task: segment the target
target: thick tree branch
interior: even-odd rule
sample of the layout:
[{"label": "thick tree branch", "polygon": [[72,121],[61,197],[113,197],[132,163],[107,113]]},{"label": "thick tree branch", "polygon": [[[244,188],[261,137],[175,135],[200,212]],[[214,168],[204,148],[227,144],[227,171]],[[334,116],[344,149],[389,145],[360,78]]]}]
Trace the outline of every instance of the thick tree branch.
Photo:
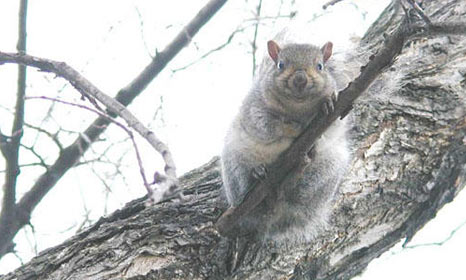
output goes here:
[{"label": "thick tree branch", "polygon": [[347,88],[340,92],[338,101],[335,105],[335,109],[333,113],[326,116],[321,115],[314,119],[300,137],[294,142],[290,148],[281,155],[279,159],[268,168],[268,176],[265,180],[258,182],[251,192],[247,195],[242,203],[236,207],[228,209],[218,220],[216,226],[221,234],[235,235],[240,234],[239,229],[235,228],[240,220],[277,189],[281,190],[289,185],[289,181],[302,171],[305,167],[307,163],[304,157],[311,148],[313,144],[338,117],[344,117],[352,108],[353,103],[387,67],[391,65],[401,51],[406,40],[419,32],[422,27],[423,34],[466,34],[466,24],[462,23],[453,23],[433,24],[427,27],[416,26],[413,29],[406,18],[394,33],[385,39],[385,44],[376,54],[370,57],[370,61],[365,66],[361,67],[361,73],[354,81],[349,84]]},{"label": "thick tree branch", "polygon": [[[83,133],[86,137],[79,136],[73,144],[63,149],[54,164],[49,167],[49,170],[39,177],[30,190],[22,197],[18,203],[17,209],[20,214],[17,218],[13,226],[2,229],[0,226],[0,257],[2,257],[6,252],[16,234],[23,226],[29,222],[30,216],[33,210],[48,192],[67,171],[77,163],[83,152],[87,150],[92,142],[96,140],[109,124],[108,120],[102,117],[98,117]],[[188,44],[191,39],[210,18],[222,7],[226,0],[210,0],[162,52],[158,53],[148,66],[127,86],[120,90],[115,99],[125,106],[131,103],[133,99],[141,93],[147,86],[179,52],[184,47]]]},{"label": "thick tree branch", "polygon": [[[5,244],[12,249],[10,245],[11,241],[7,235],[3,235],[2,232],[11,231],[14,227],[16,216],[16,182],[20,172],[19,161],[19,152],[23,133],[24,115],[24,98],[26,90],[26,66],[22,65],[18,65],[18,73],[17,92],[15,110],[11,136],[8,142],[2,144],[2,152],[5,157],[6,163],[5,182],[3,188],[3,197],[0,215],[0,244]],[[27,9],[28,5],[27,0],[20,1],[18,37],[17,49],[18,53],[25,53],[26,49],[26,37]],[[4,251],[7,249],[0,245],[0,256],[2,256]]]}]

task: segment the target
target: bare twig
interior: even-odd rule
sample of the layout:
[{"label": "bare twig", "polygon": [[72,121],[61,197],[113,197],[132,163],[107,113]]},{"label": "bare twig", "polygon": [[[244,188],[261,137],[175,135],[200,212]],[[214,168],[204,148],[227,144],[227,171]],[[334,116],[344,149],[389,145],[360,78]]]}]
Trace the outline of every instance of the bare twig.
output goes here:
[{"label": "bare twig", "polygon": [[21,144],[22,145],[20,146],[29,151],[38,159],[40,163],[39,165],[45,168],[46,169],[48,169],[48,166],[45,161],[43,157],[35,151],[34,147],[29,147],[25,145]]},{"label": "bare twig", "polygon": [[[262,17],[257,15],[253,18],[250,18],[243,21],[242,26],[237,27],[228,37],[226,41],[222,44],[206,52],[198,58],[191,62],[181,67],[170,70],[174,73],[179,71],[184,70],[197,63],[214,53],[219,51],[223,49],[231,43],[237,34],[244,31],[249,28],[253,26],[257,29],[260,22],[267,20],[275,20],[279,18],[292,18],[296,16],[296,12],[291,12],[290,14],[273,16],[266,16]],[[255,37],[257,37],[257,31],[256,33]],[[259,10],[261,8],[258,6]],[[252,24],[249,22],[253,22]]]},{"label": "bare twig", "polygon": [[334,0],[330,1],[323,5],[322,8],[325,9],[330,6],[337,4],[338,2],[345,1],[343,0]]},{"label": "bare twig", "polygon": [[60,151],[63,150],[63,146],[59,140],[58,139],[58,132],[54,133],[52,133],[40,127],[36,126],[26,123],[24,123],[24,126],[35,130],[48,136],[56,145]]},{"label": "bare twig", "polygon": [[240,27],[235,30],[232,32],[224,43],[208,51],[202,55],[200,57],[189,63],[184,66],[174,69],[170,70],[174,73],[179,71],[184,70],[195,64],[214,53],[221,50],[230,44],[237,33],[244,31],[248,26],[246,27]]},{"label": "bare twig", "polygon": [[153,191],[148,182],[146,177],[139,150],[134,138],[134,136],[131,130],[121,123],[115,120],[109,116],[103,113],[98,110],[93,109],[81,104],[78,104],[57,99],[44,96],[34,96],[30,97],[26,97],[26,99],[41,99],[48,100],[76,107],[90,111],[97,114],[102,117],[104,117],[125,131],[128,135],[132,142],[134,148],[138,163],[141,176],[145,187],[150,196],[152,197]]},{"label": "bare twig", "polygon": [[147,53],[152,59],[154,58],[147,44],[144,34],[144,21],[141,13],[137,6],[135,6],[135,10],[139,20],[140,26],[140,32],[141,38],[142,40]]},{"label": "bare twig", "polygon": [[152,121],[155,121],[160,114],[160,119],[162,123],[163,124],[164,124],[163,109],[164,102],[163,98],[163,95],[159,96],[160,102],[154,113],[153,118],[152,116]]},{"label": "bare twig", "polygon": [[[81,199],[83,206],[84,213],[83,217],[84,216],[81,222],[78,226],[76,230],[76,232],[78,232],[82,230],[93,222],[90,216],[91,212],[89,208],[88,208],[86,204],[86,200],[85,195],[84,195],[81,190],[80,195],[81,193]],[[71,230],[71,228],[70,228],[67,230]]]},{"label": "bare twig", "polygon": [[[29,229],[30,227],[30,235],[28,234],[27,229],[29,227],[24,228],[24,234],[29,245],[33,252],[37,255],[39,251],[38,250],[38,246],[37,241],[35,227],[30,224]],[[31,236],[32,238],[32,240],[28,237]]]},{"label": "bare twig", "polygon": [[451,240],[456,233],[458,231],[464,226],[466,225],[466,221],[463,221],[462,223],[452,230],[448,236],[444,239],[440,241],[428,243],[415,244],[411,245],[405,245],[404,244],[403,249],[412,249],[420,247],[435,246],[441,246],[443,245],[450,240]]},{"label": "bare twig", "polygon": [[92,172],[101,183],[104,187],[106,193],[111,193],[112,191],[110,184],[109,184],[106,179],[108,178],[103,178],[100,174],[101,172],[96,171],[94,167],[92,165],[91,170]]},{"label": "bare twig", "polygon": [[[44,167],[42,163],[40,162],[32,162],[34,163],[20,164],[19,167],[21,169],[27,167],[35,167],[39,166],[40,167]],[[6,170],[0,170],[0,173],[6,173]]]},{"label": "bare twig", "polygon": [[269,20],[274,21],[281,18],[286,18],[291,19],[295,17],[297,13],[295,12],[291,12],[288,14],[282,14],[271,16],[265,16],[250,18],[244,20],[244,22],[247,22],[251,21],[255,22],[260,21],[265,21]]},{"label": "bare twig", "polygon": [[19,254],[15,252],[13,252],[13,254],[20,263],[22,265],[26,264],[25,263],[25,262]]},{"label": "bare twig", "polygon": [[256,60],[257,44],[258,28],[259,30],[260,19],[262,4],[262,0],[259,0],[259,2],[256,8],[255,16],[257,20],[256,19],[254,31],[253,40],[251,44],[252,48],[252,76],[256,75],[255,74],[256,68]]}]

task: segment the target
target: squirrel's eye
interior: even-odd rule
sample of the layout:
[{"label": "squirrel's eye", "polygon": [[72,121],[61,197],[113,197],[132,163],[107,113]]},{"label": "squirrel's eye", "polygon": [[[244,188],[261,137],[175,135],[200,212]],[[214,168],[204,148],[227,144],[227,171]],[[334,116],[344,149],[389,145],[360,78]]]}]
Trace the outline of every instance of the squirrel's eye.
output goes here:
[{"label": "squirrel's eye", "polygon": [[281,70],[284,68],[284,62],[280,60],[279,62],[278,60],[277,67],[280,71]]},{"label": "squirrel's eye", "polygon": [[323,70],[323,65],[320,63],[317,64],[317,68],[319,71]]}]

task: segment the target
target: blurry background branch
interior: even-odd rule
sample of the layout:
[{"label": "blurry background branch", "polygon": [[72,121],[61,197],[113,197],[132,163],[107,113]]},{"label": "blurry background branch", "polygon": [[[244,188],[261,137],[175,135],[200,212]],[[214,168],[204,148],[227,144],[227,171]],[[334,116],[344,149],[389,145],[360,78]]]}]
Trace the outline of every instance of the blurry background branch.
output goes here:
[{"label": "blurry background branch", "polygon": [[[5,209],[2,214],[0,221],[0,257],[13,250],[14,246],[12,241],[17,232],[28,223],[32,212],[42,199],[55,185],[62,176],[72,167],[76,164],[82,155],[107,127],[111,123],[108,119],[103,117],[99,117],[86,129],[81,133],[86,137],[80,136],[69,146],[61,150],[58,157],[45,173],[39,176],[29,191],[23,195],[15,205],[14,185],[6,184],[4,199],[6,203],[2,204]],[[140,74],[125,87],[120,90],[116,96],[116,100],[125,106],[131,103],[180,51],[184,47],[188,44],[204,24],[222,7],[226,0],[210,0],[198,13],[167,46],[164,50],[156,54],[156,56]],[[16,180],[17,174],[17,168],[9,168],[6,170],[11,170],[8,176],[13,176],[12,179]],[[18,98],[18,102],[24,102],[22,98]],[[21,16],[20,22],[25,21]],[[15,215],[12,219],[13,212]]]}]

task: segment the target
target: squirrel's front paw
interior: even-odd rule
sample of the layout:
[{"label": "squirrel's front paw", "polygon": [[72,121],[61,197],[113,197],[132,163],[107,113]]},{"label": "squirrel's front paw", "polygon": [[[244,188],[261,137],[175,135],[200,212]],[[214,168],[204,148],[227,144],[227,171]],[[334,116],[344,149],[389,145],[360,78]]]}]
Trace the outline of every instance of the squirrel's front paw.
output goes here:
[{"label": "squirrel's front paw", "polygon": [[267,175],[267,169],[264,164],[260,164],[262,165],[257,166],[252,169],[252,176],[257,180],[261,181],[266,179]]},{"label": "squirrel's front paw", "polygon": [[316,155],[316,153],[315,144],[313,144],[309,151],[307,153],[307,157],[309,161],[313,159]]},{"label": "squirrel's front paw", "polygon": [[323,100],[322,109],[324,114],[327,115],[331,114],[334,110],[334,104],[336,103],[337,99],[336,93],[334,92],[332,92],[332,93],[330,96],[326,97],[324,101]]}]

